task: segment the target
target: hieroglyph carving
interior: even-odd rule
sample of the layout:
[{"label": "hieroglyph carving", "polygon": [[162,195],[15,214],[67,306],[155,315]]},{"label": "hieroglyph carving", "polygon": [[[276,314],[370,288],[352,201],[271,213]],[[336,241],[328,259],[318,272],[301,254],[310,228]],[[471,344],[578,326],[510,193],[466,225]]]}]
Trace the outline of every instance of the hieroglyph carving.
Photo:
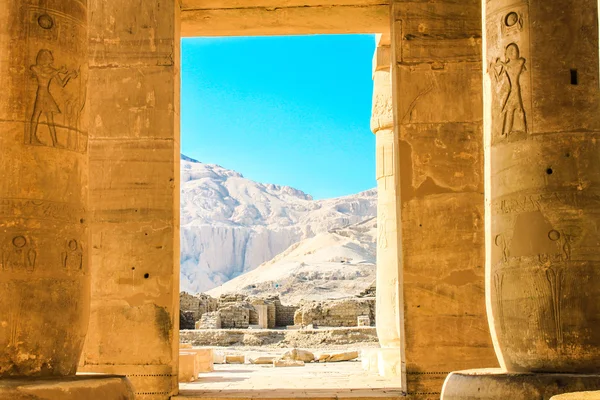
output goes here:
[{"label": "hieroglyph carving", "polygon": [[83,266],[83,253],[81,248],[76,240],[73,239],[67,242],[66,251],[62,253],[62,263],[64,268],[68,271],[80,271]]},{"label": "hieroglyph carving", "polygon": [[86,102],[88,71],[87,63],[82,59],[80,50],[85,44],[73,39],[85,37],[79,31],[84,29],[81,22],[58,11],[50,11],[30,6],[27,15],[28,57],[31,61],[26,69],[27,79],[27,90],[31,95],[31,106],[27,119],[25,138],[25,145],[44,146],[84,153],[87,149],[87,133],[82,128],[82,124]]},{"label": "hieroglyph carving", "polygon": [[35,270],[37,257],[37,252],[28,239],[25,236],[19,235],[13,238],[7,246],[4,246],[0,259],[1,263],[1,271],[8,272],[32,272]]}]

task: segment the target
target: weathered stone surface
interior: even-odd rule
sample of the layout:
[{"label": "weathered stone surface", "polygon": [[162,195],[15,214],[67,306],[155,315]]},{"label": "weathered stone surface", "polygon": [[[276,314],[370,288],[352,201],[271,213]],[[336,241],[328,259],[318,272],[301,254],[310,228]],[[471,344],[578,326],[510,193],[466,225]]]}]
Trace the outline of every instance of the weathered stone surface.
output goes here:
[{"label": "weathered stone surface", "polygon": [[273,364],[273,363],[276,359],[276,357],[272,356],[261,356],[254,358],[250,358],[249,361],[252,364]]},{"label": "weathered stone surface", "polygon": [[345,352],[331,353],[326,361],[327,362],[333,362],[348,361],[353,360],[358,358],[359,354],[357,351],[347,351],[349,352]]},{"label": "weathered stone surface", "polygon": [[313,362],[315,359],[315,355],[311,352],[306,350],[298,349],[291,349],[293,350],[286,351],[281,357],[282,360],[297,360],[305,362]]},{"label": "weathered stone surface", "polygon": [[194,312],[192,311],[184,311],[180,310],[180,312],[179,325],[180,329],[184,329],[188,330],[191,329],[195,329]]},{"label": "weathered stone surface", "polygon": [[550,400],[600,400],[600,391],[587,391],[585,392],[577,392],[553,396]]},{"label": "weathered stone surface", "polygon": [[147,0],[138,3],[115,1],[91,0],[87,2],[89,9],[89,77],[87,103],[90,109],[90,189],[92,268],[92,297],[90,323],[80,369],[85,371],[127,374],[141,400],[166,400],[177,390],[178,332],[179,232],[179,159],[179,61],[179,7],[177,3]]},{"label": "weathered stone surface", "polygon": [[[600,205],[598,201],[600,182],[599,143],[600,134],[597,0],[572,0],[553,2],[489,0],[486,8],[485,113],[486,154],[489,163],[486,207],[490,220],[486,238],[489,246],[487,264],[489,281],[487,287],[489,319],[500,364],[510,371],[528,371],[594,373],[600,370],[600,332],[597,328],[600,310],[597,305],[600,300],[600,261],[598,257],[598,238],[600,234]],[[565,30],[555,30],[556,25],[564,26]]]},{"label": "weathered stone surface", "polygon": [[221,316],[217,310],[213,312],[207,312],[202,315],[200,320],[196,322],[195,327],[197,329],[222,329]]},{"label": "weathered stone surface", "polygon": [[357,320],[358,316],[366,315],[369,316],[375,310],[375,301],[371,298],[351,298],[345,299],[311,302],[304,303],[295,311],[294,320],[295,325],[305,326],[310,324],[314,324],[318,326],[334,327],[349,326],[357,326]]},{"label": "weathered stone surface", "polygon": [[245,356],[243,355],[225,355],[225,363],[228,364],[244,364],[245,362]]},{"label": "weathered stone surface", "polygon": [[[378,175],[378,185],[388,184],[389,192],[383,200],[389,205],[378,210],[378,225],[383,232],[389,230],[394,240],[380,241],[377,253],[386,254],[385,245],[392,253],[386,262],[378,265],[377,295],[378,305],[377,329],[381,339],[382,361],[390,360],[390,366],[381,370],[400,372],[403,387],[409,395],[427,393],[433,397],[439,395],[447,370],[497,366],[486,320],[484,292],[484,176],[482,123],[481,0],[422,2],[395,0],[392,5],[392,84],[394,100],[394,133],[389,134],[386,163],[380,171],[394,171]],[[386,271],[387,276],[379,276],[379,267]]]},{"label": "weathered stone surface", "polygon": [[90,253],[88,223],[88,133],[86,97],[88,74],[87,3],[75,0],[50,0],[41,7],[38,1],[6,1],[0,8],[0,72],[3,90],[0,100],[0,271],[0,377],[27,376],[62,376],[75,374],[87,330],[89,315],[89,259]]},{"label": "weathered stone surface", "polygon": [[199,372],[197,368],[196,358],[196,354],[188,350],[182,350],[179,354],[179,373],[178,378],[179,382],[191,382],[197,379]]},{"label": "weathered stone surface", "polygon": [[273,360],[273,366],[276,367],[296,367],[305,366],[305,362],[300,360],[286,360],[281,359],[277,360]]},{"label": "weathered stone surface", "polygon": [[48,379],[10,379],[0,380],[0,399],[13,400],[125,400],[134,400],[135,396],[131,384],[127,378],[121,376],[103,375],[83,375]]},{"label": "weathered stone surface", "polygon": [[442,394],[441,400],[472,400],[477,399],[504,400],[508,399],[513,400],[549,399],[554,395],[579,390],[587,390],[600,388],[600,375],[531,373],[508,373],[498,369],[482,369],[453,372],[447,377]]},{"label": "weathered stone surface", "polygon": [[324,345],[340,345],[364,342],[377,342],[377,333],[374,327],[352,327],[348,328],[324,328],[316,330],[299,329],[291,330],[250,330],[234,329],[224,330],[208,329],[180,331],[181,341],[193,343],[197,346],[238,346],[242,345],[257,346],[277,344],[283,348],[287,347],[300,346],[307,348]]}]

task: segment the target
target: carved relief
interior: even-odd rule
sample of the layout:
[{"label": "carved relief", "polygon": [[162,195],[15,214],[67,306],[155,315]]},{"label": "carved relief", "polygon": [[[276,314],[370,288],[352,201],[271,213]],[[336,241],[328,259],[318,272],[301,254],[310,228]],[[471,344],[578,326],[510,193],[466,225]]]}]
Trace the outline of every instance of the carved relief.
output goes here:
[{"label": "carved relief", "polygon": [[503,33],[506,35],[512,34],[510,33],[521,31],[523,28],[523,16],[519,13],[515,11],[511,11],[502,18],[502,25],[501,23]]},{"label": "carved relief", "polygon": [[487,67],[487,72],[490,79],[492,100],[492,142],[520,140],[526,138],[528,133],[532,131],[529,120],[531,108],[531,100],[529,96],[531,86],[527,60],[525,55],[530,54],[527,27],[528,5],[522,4],[503,8],[498,10],[488,17],[486,27],[488,53],[490,57]]},{"label": "carved relief", "polygon": [[85,215],[85,209],[73,206],[69,204],[56,202],[51,202],[43,200],[29,199],[22,199],[6,198],[0,200],[0,217],[7,218],[32,218],[39,219],[62,220],[78,224],[82,221]]},{"label": "carved relief", "polygon": [[502,123],[502,128],[501,133],[504,138],[508,138],[511,133],[515,133],[522,132],[527,133],[527,126],[526,115],[523,104],[522,95],[522,91],[520,81],[521,75],[526,69],[525,65],[526,61],[520,54],[520,49],[516,43],[510,43],[505,50],[505,60],[501,61],[499,57],[490,65],[490,69],[493,73],[497,84],[501,85],[500,116]]},{"label": "carved relief", "polygon": [[556,335],[557,345],[562,347],[563,341],[563,333],[561,315],[561,296],[562,286],[564,282],[563,272],[561,268],[556,270],[549,268],[546,271],[546,278],[549,283],[552,306],[552,311],[554,320]]},{"label": "carved relief", "polygon": [[78,271],[82,270],[83,264],[83,252],[80,246],[76,240],[73,239],[67,242],[66,251],[62,253],[62,263],[64,268],[68,271]]},{"label": "carved relief", "polygon": [[26,72],[28,81],[26,90],[31,94],[31,106],[27,116],[28,122],[25,129],[25,145],[47,146],[59,149],[83,152],[87,150],[87,134],[82,123],[85,106],[87,79],[87,66],[84,62],[85,30],[83,22],[61,12],[30,6],[27,13],[27,35],[29,67]]},{"label": "carved relief", "polygon": [[500,248],[501,252],[501,261],[505,263],[509,262],[508,261],[508,244],[506,238],[504,234],[497,234],[494,240],[495,245]]},{"label": "carved relief", "polygon": [[29,240],[25,236],[19,235],[13,238],[8,245],[5,246],[2,252],[1,263],[2,261],[2,271],[9,272],[32,272],[35,270],[37,258],[37,252]]},{"label": "carved relief", "polygon": [[377,244],[380,249],[384,249],[388,247],[387,234],[387,214],[385,211],[381,211],[378,217],[377,221],[378,229],[378,233]]},{"label": "carved relief", "polygon": [[501,272],[496,272],[493,278],[496,297],[496,305],[498,312],[498,317],[500,322],[501,332],[505,332],[505,328],[503,306],[503,298],[502,294],[503,286],[504,274]]},{"label": "carved relief", "polygon": [[56,127],[54,121],[54,113],[62,113],[50,90],[50,84],[55,80],[63,89],[72,77],[77,77],[77,71],[68,71],[65,66],[59,68],[53,67],[54,59],[52,52],[46,49],[41,49],[36,58],[36,64],[32,65],[30,68],[37,80],[38,85],[35,97],[35,101],[30,123],[29,144],[44,145],[37,134],[40,117],[43,114],[45,118],[50,135],[53,147],[59,147],[56,132]]}]

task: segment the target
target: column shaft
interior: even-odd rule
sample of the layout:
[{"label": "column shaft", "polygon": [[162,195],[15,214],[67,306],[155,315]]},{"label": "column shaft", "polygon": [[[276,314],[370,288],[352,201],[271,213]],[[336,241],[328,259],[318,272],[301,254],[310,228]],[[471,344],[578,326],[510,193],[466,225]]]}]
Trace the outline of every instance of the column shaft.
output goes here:
[{"label": "column shaft", "polygon": [[395,134],[398,138],[399,201],[398,206],[402,269],[400,284],[403,292],[404,354],[406,382],[405,387],[410,396],[439,395],[445,377],[450,371],[485,365],[493,368],[496,363],[485,315],[484,272],[484,221],[481,64],[481,9],[479,0],[422,2],[395,0],[392,5],[392,45]]},{"label": "column shaft", "polygon": [[39,1],[5,1],[0,8],[0,78],[3,88],[0,97],[0,235],[0,377],[67,375],[75,373],[87,329],[89,313],[89,293],[87,217],[87,179],[88,175],[86,99],[87,75],[87,12],[85,2],[74,0],[47,0],[41,7]]},{"label": "column shaft", "polygon": [[486,185],[487,209],[487,270],[488,314],[500,363],[510,371],[597,372],[600,365],[600,333],[596,327],[600,316],[600,201],[600,150],[598,142],[600,129],[598,47],[598,0],[532,1],[486,1],[485,101],[486,175],[490,182]]},{"label": "column shaft", "polygon": [[90,0],[90,111],[91,115],[90,156],[90,204],[92,212],[92,301],[90,329],[82,360],[84,371],[124,374],[132,381],[138,400],[165,400],[177,392],[179,301],[179,100],[179,1],[144,0],[135,2],[118,0]]}]

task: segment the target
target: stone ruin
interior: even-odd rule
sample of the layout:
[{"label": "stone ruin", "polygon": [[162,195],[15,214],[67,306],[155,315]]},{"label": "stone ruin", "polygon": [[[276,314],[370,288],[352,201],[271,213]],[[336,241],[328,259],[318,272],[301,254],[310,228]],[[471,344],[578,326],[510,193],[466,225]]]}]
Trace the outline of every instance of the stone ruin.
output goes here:
[{"label": "stone ruin", "polygon": [[[243,294],[225,294],[216,299],[204,294],[192,295],[185,292],[180,292],[180,303],[181,329],[245,329],[250,327],[254,328],[273,329],[279,327],[283,328],[294,323],[294,314],[298,308],[297,306],[282,304],[279,296],[257,297],[250,297]],[[194,324],[190,325],[190,318],[194,318]]]},{"label": "stone ruin", "polygon": [[224,294],[217,299],[205,294],[192,295],[185,292],[180,292],[180,329],[270,329],[292,327],[296,328],[309,327],[346,327],[369,326],[375,321],[375,298],[367,295],[374,292],[374,284],[356,297],[318,301],[305,301],[297,305],[284,305],[277,294],[264,297],[251,297],[240,293]]},{"label": "stone ruin", "polygon": [[305,326],[311,325],[316,326],[339,327],[350,327],[359,326],[359,319],[363,320],[365,316],[371,321],[375,320],[375,298],[347,298],[341,299],[313,302],[306,302],[302,304],[295,313],[294,320],[294,325]]}]

